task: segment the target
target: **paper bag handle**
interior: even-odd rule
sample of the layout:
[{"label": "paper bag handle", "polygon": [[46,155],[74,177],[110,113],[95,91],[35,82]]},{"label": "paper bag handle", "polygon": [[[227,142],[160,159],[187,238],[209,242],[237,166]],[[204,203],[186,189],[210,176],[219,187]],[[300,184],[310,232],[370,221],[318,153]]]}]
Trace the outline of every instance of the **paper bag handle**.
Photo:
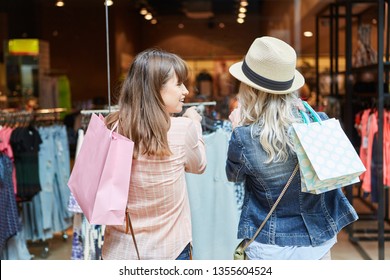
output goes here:
[{"label": "paper bag handle", "polygon": [[116,138],[112,136],[114,130],[116,130],[117,133],[118,131],[118,126],[119,120],[117,120],[114,124],[111,130],[110,131],[110,138]]},{"label": "paper bag handle", "polygon": [[[111,130],[110,131],[109,137],[112,138],[113,131],[116,130],[116,132],[118,132],[118,128],[119,120],[117,120],[114,124]],[[103,115],[101,114],[100,113],[98,117],[104,122],[105,122],[105,119]]]},{"label": "paper bag handle", "polygon": [[[315,122],[317,122],[321,124],[322,120],[321,119],[317,113],[306,101],[302,101],[302,103],[306,109],[310,112],[313,117]],[[306,124],[310,123],[310,120],[308,116],[304,111],[301,110],[299,111],[303,119]]]}]

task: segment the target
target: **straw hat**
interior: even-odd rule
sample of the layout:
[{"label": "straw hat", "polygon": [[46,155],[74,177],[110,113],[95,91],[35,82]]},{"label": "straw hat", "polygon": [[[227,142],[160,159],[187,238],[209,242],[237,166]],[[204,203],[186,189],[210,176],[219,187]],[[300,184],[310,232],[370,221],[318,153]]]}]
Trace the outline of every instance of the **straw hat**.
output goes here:
[{"label": "straw hat", "polygon": [[250,47],[243,61],[234,64],[229,68],[229,72],[236,78],[242,82],[252,87],[262,91],[274,94],[286,94],[297,90],[303,86],[305,82],[305,80],[301,73],[296,70],[296,52],[292,47],[280,39],[266,36],[255,39],[255,40]]}]

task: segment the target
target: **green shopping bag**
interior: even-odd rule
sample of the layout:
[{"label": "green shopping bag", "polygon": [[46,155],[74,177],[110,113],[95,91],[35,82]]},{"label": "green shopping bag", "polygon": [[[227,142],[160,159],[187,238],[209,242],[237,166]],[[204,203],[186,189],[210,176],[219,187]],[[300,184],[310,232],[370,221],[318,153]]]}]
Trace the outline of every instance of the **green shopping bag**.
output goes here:
[{"label": "green shopping bag", "polygon": [[305,112],[300,111],[305,123],[293,123],[292,137],[298,159],[300,168],[302,187],[302,191],[317,194],[332,190],[359,182],[359,175],[366,171],[365,167],[355,149],[343,130],[338,120],[334,119],[321,120],[317,113],[313,110],[307,102],[303,102],[305,108],[307,108],[314,118],[314,122],[310,122],[309,118]]}]

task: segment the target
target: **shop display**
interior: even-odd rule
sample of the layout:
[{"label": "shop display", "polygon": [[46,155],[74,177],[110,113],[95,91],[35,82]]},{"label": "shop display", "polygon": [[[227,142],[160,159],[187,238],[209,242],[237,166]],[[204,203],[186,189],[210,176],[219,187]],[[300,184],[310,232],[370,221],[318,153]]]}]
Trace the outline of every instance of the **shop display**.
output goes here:
[{"label": "shop display", "polygon": [[69,151],[65,126],[56,124],[58,114],[31,112],[21,112],[7,113],[0,129],[1,145],[1,152],[2,156],[8,156],[14,166],[15,176],[10,170],[8,174],[12,175],[12,183],[15,203],[19,204],[17,216],[13,218],[14,223],[22,223],[14,238],[8,239],[1,253],[6,252],[2,258],[9,259],[19,256],[23,259],[33,258],[26,255],[26,246],[28,241],[34,244],[41,243],[44,248],[41,256],[46,256],[48,252],[47,241],[52,238],[55,233],[65,231],[70,227],[72,215],[67,209],[69,190],[66,185],[70,172],[70,164]]},{"label": "shop display", "polygon": [[[377,224],[376,228],[367,229],[371,234],[369,240],[378,240],[378,259],[384,259],[384,244],[387,233],[384,228],[385,223],[389,223],[388,213],[389,197],[387,181],[387,165],[386,158],[388,142],[386,126],[386,111],[384,107],[385,100],[389,98],[388,90],[384,84],[388,82],[390,71],[389,67],[388,45],[389,31],[385,24],[388,20],[389,10],[388,1],[339,1],[330,4],[317,15],[317,19],[327,18],[331,24],[328,25],[331,44],[329,58],[332,66],[330,78],[330,84],[336,84],[334,78],[342,74],[345,78],[345,94],[342,99],[343,113],[343,125],[355,147],[360,153],[359,155],[367,170],[360,177],[362,182],[353,186],[360,195],[354,196],[352,190],[348,190],[347,195],[350,200],[358,199],[369,205],[372,215],[370,219]],[[349,228],[350,239],[359,247],[362,254],[367,255],[360,242],[367,240],[367,236],[354,225]],[[357,121],[362,125],[356,142],[354,138]],[[332,40],[337,37],[342,32],[347,35],[344,40]],[[331,86],[331,94],[336,98],[340,98],[335,88]],[[338,62],[345,58],[345,68],[341,68]],[[348,51],[345,55],[338,52],[339,48],[344,48]],[[370,200],[369,196],[375,195],[374,200]],[[362,109],[366,111],[359,117]],[[368,135],[364,129],[369,127]],[[384,59],[378,61],[378,57]],[[375,37],[375,42],[371,42]],[[380,44],[385,44],[381,48]]]},{"label": "shop display", "polygon": [[[0,215],[0,260],[27,260],[37,258],[28,250],[32,247],[42,248],[41,259],[46,259],[50,253],[53,236],[61,234],[67,251],[65,257],[74,260],[100,260],[105,226],[90,223],[67,186],[71,170],[82,142],[91,116],[80,113],[87,108],[107,113],[107,90],[116,90],[136,53],[152,44],[177,50],[189,64],[191,71],[185,84],[189,91],[184,102],[201,104],[207,101],[216,102],[212,105],[200,106],[208,163],[206,172],[200,175],[186,174],[193,226],[193,260],[231,260],[234,249],[241,240],[235,238],[244,195],[243,185],[228,182],[225,177],[226,149],[231,131],[231,124],[228,120],[229,113],[237,107],[238,84],[228,71],[229,65],[241,59],[240,48],[253,34],[272,33],[287,38],[300,49],[299,60],[308,71],[304,75],[308,87],[299,94],[317,111],[323,111],[329,116],[339,120],[367,170],[359,176],[361,182],[342,189],[351,201],[362,200],[370,212],[360,212],[360,218],[376,225],[371,228],[351,226],[346,230],[349,240],[363,258],[376,258],[360,241],[371,241],[378,253],[378,259],[384,259],[385,245],[388,241],[390,173],[390,100],[389,93],[390,69],[388,55],[389,32],[388,27],[389,1],[313,1],[309,6],[292,0],[277,6],[272,1],[250,1],[245,24],[237,24],[233,16],[230,22],[222,22],[227,16],[196,20],[207,26],[205,30],[191,28],[189,17],[175,30],[177,23],[172,24],[157,14],[158,24],[150,24],[142,17],[138,20],[138,12],[143,4],[167,11],[170,3],[161,4],[157,1],[136,1],[130,5],[137,5],[136,14],[125,21],[119,17],[124,13],[114,5],[108,9],[114,17],[106,27],[113,31],[111,37],[114,41],[104,46],[104,37],[97,31],[91,32],[89,23],[102,18],[100,13],[70,13],[71,3],[67,3],[63,10],[40,3],[16,3],[3,8],[0,18],[0,38],[4,44],[0,51],[0,204],[6,208]],[[310,39],[299,35],[315,12],[320,32]],[[64,130],[64,115],[70,112],[81,118],[83,123]],[[112,67],[107,78],[103,75],[110,60],[104,61],[106,52],[110,54]],[[57,114],[39,112],[39,108],[66,109]],[[32,144],[20,140],[27,135],[34,135]],[[20,154],[21,146],[29,147],[33,153]],[[66,242],[68,231],[72,232],[72,244]],[[315,61],[314,47],[323,65]],[[51,65],[68,68],[65,70],[51,69]],[[261,19],[255,19],[253,10],[261,14]],[[202,11],[191,11],[195,15],[201,16]],[[108,100],[115,102],[116,92]],[[175,12],[172,8],[167,15],[166,19]],[[301,22],[295,16],[305,16]],[[9,224],[5,224],[5,217],[9,218]],[[176,1],[175,6],[184,3]],[[104,48],[113,45],[111,50]],[[31,19],[35,22],[28,26]],[[383,48],[378,47],[382,41]]]}]

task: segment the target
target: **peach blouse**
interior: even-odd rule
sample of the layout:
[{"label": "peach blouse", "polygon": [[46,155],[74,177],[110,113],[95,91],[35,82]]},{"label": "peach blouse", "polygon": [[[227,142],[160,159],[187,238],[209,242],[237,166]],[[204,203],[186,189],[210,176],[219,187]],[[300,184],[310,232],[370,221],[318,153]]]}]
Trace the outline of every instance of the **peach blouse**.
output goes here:
[{"label": "peach blouse", "polygon": [[[201,174],[206,168],[206,159],[205,146],[202,136],[202,129],[200,123],[196,123],[188,118],[176,117],[171,119],[171,127],[168,133],[168,141],[173,155],[163,160],[152,157],[143,156],[133,161],[131,173],[130,186],[128,198],[128,207],[141,259],[168,260],[175,260],[192,239],[191,216],[185,176],[185,172]],[[138,259],[130,231],[126,234],[125,222],[122,226],[106,226],[102,254],[103,259]]]}]

